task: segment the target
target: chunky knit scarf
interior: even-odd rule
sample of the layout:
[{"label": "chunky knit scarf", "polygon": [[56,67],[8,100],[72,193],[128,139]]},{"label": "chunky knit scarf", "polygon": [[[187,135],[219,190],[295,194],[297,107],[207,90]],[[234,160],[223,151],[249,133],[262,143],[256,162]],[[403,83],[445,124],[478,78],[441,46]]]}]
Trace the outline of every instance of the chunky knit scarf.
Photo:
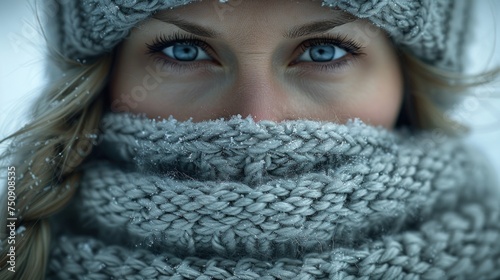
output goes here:
[{"label": "chunky knit scarf", "polygon": [[66,212],[66,227],[53,242],[48,275],[52,279],[500,279],[500,210],[498,196],[488,185],[481,166],[474,162],[475,157],[454,140],[434,137],[430,134],[395,133],[354,121],[343,125],[310,121],[260,122],[238,118],[197,123],[168,120],[153,120],[125,114],[108,114],[103,118],[101,142],[93,159],[85,165],[79,192]]}]

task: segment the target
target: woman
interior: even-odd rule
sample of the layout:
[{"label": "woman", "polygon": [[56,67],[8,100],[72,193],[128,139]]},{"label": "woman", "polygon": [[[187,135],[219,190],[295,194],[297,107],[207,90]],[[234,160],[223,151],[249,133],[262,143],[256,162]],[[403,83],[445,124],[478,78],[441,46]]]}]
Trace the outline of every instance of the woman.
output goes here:
[{"label": "woman", "polygon": [[[442,117],[435,104],[450,105],[449,94],[465,89],[462,83],[453,85],[461,69],[469,7],[465,2],[397,1],[238,1],[92,1],[58,3],[60,64],[64,77],[41,97],[34,110],[34,122],[13,135],[17,144],[12,155],[18,177],[16,187],[16,273],[2,269],[2,279],[72,279],[76,278],[195,279],[358,279],[495,279],[500,277],[500,223],[499,195],[484,164],[455,137],[447,137],[462,128]],[[2,261],[4,269],[12,266],[7,256]]]}]

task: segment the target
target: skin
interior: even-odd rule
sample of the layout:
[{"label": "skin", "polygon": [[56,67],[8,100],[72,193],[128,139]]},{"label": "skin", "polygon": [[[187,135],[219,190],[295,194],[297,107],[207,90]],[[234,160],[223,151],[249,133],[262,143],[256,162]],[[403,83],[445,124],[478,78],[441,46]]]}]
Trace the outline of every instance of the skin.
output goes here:
[{"label": "skin", "polygon": [[[316,1],[265,0],[237,1],[221,4],[216,0],[206,0],[161,12],[132,30],[130,36],[119,46],[110,85],[111,110],[116,111],[125,111],[144,114],[151,118],[172,116],[179,120],[199,121],[230,117],[234,115],[251,116],[257,121],[264,120],[279,121],[297,119],[308,119],[343,123],[349,119],[358,118],[369,124],[390,128],[394,126],[402,101],[402,78],[400,66],[394,49],[386,34],[366,20],[356,19],[346,13],[322,6]],[[217,37],[195,36],[209,46],[206,52],[195,47],[204,59],[193,61],[180,61],[171,56],[174,45],[152,53],[147,46],[154,43],[156,38],[169,36],[176,32],[184,35],[194,31],[177,22],[172,23],[172,19],[185,21],[192,25],[210,28]],[[328,42],[320,44],[334,50],[339,58],[326,62],[311,61],[312,47],[303,43],[314,38],[322,38],[326,36],[336,36],[356,43],[360,48],[355,54],[338,45]],[[331,29],[308,34],[298,34],[294,39],[283,35],[295,27],[327,20],[339,25]]]}]

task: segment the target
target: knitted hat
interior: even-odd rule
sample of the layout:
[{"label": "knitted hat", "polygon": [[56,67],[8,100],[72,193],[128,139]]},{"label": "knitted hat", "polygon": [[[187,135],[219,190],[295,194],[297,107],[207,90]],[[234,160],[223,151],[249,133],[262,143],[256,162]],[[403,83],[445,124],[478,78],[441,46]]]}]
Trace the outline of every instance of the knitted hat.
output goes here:
[{"label": "knitted hat", "polygon": [[[334,8],[338,8],[359,18],[366,18],[382,29],[386,31],[396,44],[407,49],[416,56],[430,64],[443,68],[454,70],[460,70],[462,61],[464,40],[470,11],[470,2],[462,0],[453,1],[449,0],[438,1],[430,0],[323,0],[322,5]],[[132,27],[158,11],[186,4],[200,0],[87,0],[80,1],[63,0],[57,0],[62,8],[59,20],[61,31],[62,52],[71,58],[81,60],[96,57],[110,51],[127,36]],[[221,5],[230,5],[230,1],[220,0]]]}]

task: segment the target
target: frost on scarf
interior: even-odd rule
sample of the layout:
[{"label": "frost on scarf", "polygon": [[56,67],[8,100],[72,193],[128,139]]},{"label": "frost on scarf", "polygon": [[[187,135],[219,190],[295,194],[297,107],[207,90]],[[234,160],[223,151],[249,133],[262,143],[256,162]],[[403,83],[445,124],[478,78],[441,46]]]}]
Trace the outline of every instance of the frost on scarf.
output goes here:
[{"label": "frost on scarf", "polygon": [[238,118],[197,123],[168,120],[157,121],[125,114],[107,114],[103,120],[102,142],[97,148],[99,154],[85,165],[79,192],[59,222],[61,228],[53,244],[48,275],[50,279],[75,279],[82,276],[91,279],[304,279],[496,279],[500,277],[500,210],[497,196],[488,186],[482,167],[457,140],[433,138],[430,134],[415,135],[392,132],[353,121],[343,125],[313,121],[259,122]]}]

